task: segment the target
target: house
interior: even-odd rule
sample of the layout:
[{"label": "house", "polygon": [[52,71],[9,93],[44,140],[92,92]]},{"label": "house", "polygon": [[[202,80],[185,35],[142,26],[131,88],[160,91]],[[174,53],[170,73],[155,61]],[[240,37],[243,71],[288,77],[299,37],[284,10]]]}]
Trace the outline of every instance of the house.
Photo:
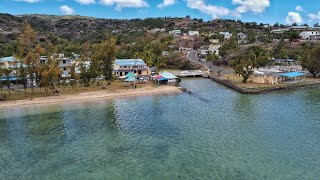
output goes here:
[{"label": "house", "polygon": [[162,54],[162,56],[169,56],[169,52],[167,51],[163,51]]},{"label": "house", "polygon": [[21,63],[21,60],[19,60],[12,56],[8,57],[6,57],[0,58],[0,63],[2,66],[2,68],[7,69],[12,69],[19,68]]},{"label": "house", "polygon": [[219,44],[220,40],[219,42],[219,39],[210,39],[209,41],[213,44]]},{"label": "house", "polygon": [[263,28],[267,29],[271,27],[270,24],[263,24]]},{"label": "house", "polygon": [[302,40],[311,41],[316,41],[320,40],[320,32],[318,31],[304,31],[300,33],[300,37]]},{"label": "house", "polygon": [[224,36],[225,39],[230,39],[232,36],[232,34],[228,32],[219,32],[219,34]]},{"label": "house", "polygon": [[221,46],[222,45],[210,45],[208,49],[208,52],[211,54],[217,54],[215,55],[219,56],[219,50]]},{"label": "house", "polygon": [[47,56],[40,56],[39,61],[41,64],[48,64],[49,62],[49,60]]},{"label": "house", "polygon": [[307,26],[293,26],[289,27],[290,30],[295,31],[305,31],[309,30],[309,27]]},{"label": "house", "polygon": [[199,38],[200,34],[199,31],[189,31],[188,34],[190,36],[198,36]]},{"label": "house", "polygon": [[61,77],[66,78],[72,77],[71,76],[71,70],[73,63],[74,63],[72,59],[68,58],[60,58],[56,59],[58,60],[58,66],[60,69],[61,73]]},{"label": "house", "polygon": [[296,60],[292,59],[272,59],[273,62],[277,65],[287,66],[292,65],[296,63]]},{"label": "house", "polygon": [[169,31],[169,34],[177,35],[181,35],[182,34],[181,30],[171,30],[173,31]]},{"label": "house", "polygon": [[241,32],[237,34],[238,44],[247,44],[248,42],[247,38],[248,40],[248,35],[244,33]]},{"label": "house", "polygon": [[194,48],[183,47],[179,47],[179,51],[192,51],[193,49]]},{"label": "house", "polygon": [[276,73],[269,72],[265,72],[255,71],[253,77],[252,81],[253,83],[262,84],[277,84],[281,82],[281,81],[280,77],[281,78],[280,74]]},{"label": "house", "polygon": [[165,29],[155,28],[150,30],[147,32],[154,33],[161,32],[165,32],[166,30]]},{"label": "house", "polygon": [[[23,69],[24,68],[28,67],[26,65],[22,63],[22,61],[12,56],[8,57],[6,57],[0,58],[0,66],[5,69],[9,69],[13,71],[10,74],[10,80],[14,81],[18,79],[17,75],[20,67],[22,65]],[[0,74],[0,75],[1,81],[7,80],[4,78],[2,78],[4,75],[5,74]]]},{"label": "house", "polygon": [[291,82],[295,81],[294,82],[300,81],[305,79],[305,73],[300,71],[284,71],[276,68],[272,68],[268,69],[261,68],[258,70],[254,71],[254,73],[252,81],[253,83],[264,84],[277,84],[289,81]]},{"label": "house", "polygon": [[277,29],[273,30],[269,33],[278,34],[283,34],[285,32],[289,31],[289,29]]},{"label": "house", "polygon": [[129,73],[134,73],[135,75],[142,76],[147,76],[151,74],[151,70],[150,69],[144,61],[145,60],[139,59],[117,59],[114,61],[113,68],[113,74],[118,77],[124,76],[128,74]]}]

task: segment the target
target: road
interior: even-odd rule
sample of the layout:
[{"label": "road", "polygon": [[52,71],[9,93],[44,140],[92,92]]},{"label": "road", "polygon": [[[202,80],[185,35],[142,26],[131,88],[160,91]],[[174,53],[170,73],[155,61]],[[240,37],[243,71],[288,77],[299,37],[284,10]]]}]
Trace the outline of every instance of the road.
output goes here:
[{"label": "road", "polygon": [[187,55],[187,58],[191,61],[195,63],[203,66],[207,68],[208,70],[209,71],[213,73],[216,72],[220,71],[223,74],[234,74],[234,70],[232,70],[221,67],[215,65],[211,62],[205,62],[207,61],[203,59],[199,59],[197,55],[197,51],[195,50],[191,51],[189,51]]}]

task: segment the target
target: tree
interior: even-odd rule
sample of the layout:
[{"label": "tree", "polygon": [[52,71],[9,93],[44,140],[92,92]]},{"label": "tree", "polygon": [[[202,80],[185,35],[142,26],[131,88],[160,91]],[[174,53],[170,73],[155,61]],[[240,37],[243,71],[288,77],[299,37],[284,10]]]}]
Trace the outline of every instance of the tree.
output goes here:
[{"label": "tree", "polygon": [[31,25],[26,22],[21,33],[18,38],[18,53],[17,55],[19,59],[23,60],[23,63],[26,64],[27,68],[27,73],[29,74],[29,78],[31,82],[32,91],[35,78],[36,68],[37,63],[38,65],[39,59],[39,53],[40,49],[39,46],[36,46],[36,39],[37,33],[32,29]]},{"label": "tree", "polygon": [[112,79],[112,75],[113,71],[112,66],[115,59],[115,55],[117,50],[116,47],[116,40],[113,38],[109,38],[103,42],[94,46],[94,52],[92,56],[92,59],[95,61],[99,62],[99,67],[101,70],[102,74],[103,74],[105,79],[111,81]]},{"label": "tree", "polygon": [[91,71],[90,71],[92,69],[93,69],[93,65],[91,62],[90,66],[90,70],[89,70],[89,68],[83,63],[81,63],[80,66],[80,74],[81,84],[85,86],[86,87],[90,86],[89,85],[90,80],[92,76],[91,75]]},{"label": "tree", "polygon": [[12,71],[11,69],[4,69],[4,73],[6,78],[6,84],[8,88],[9,94],[10,95],[11,95],[11,91],[9,90],[11,90],[11,86],[10,75]]},{"label": "tree", "polygon": [[317,76],[320,72],[320,59],[319,61],[320,53],[320,46],[318,46],[314,48],[305,48],[303,56],[301,63],[302,67],[306,69],[312,74],[313,78],[316,78]]},{"label": "tree", "polygon": [[0,63],[0,85],[1,93],[2,95],[3,88],[3,84],[1,78],[2,78],[4,73],[3,65],[4,64]]},{"label": "tree", "polygon": [[233,51],[237,50],[239,46],[237,40],[235,36],[232,36],[231,38],[224,43],[220,49],[220,53],[223,57],[224,56]]},{"label": "tree", "polygon": [[268,52],[264,50],[259,47],[253,46],[248,49],[242,54],[236,57],[231,61],[231,65],[237,74],[241,75],[243,78],[243,83],[246,83],[250,76],[252,76],[254,72],[254,69],[257,68],[264,66],[267,64],[269,57],[269,56]]},{"label": "tree", "polygon": [[137,52],[134,54],[134,58],[141,59],[143,59],[146,63],[148,65],[153,65],[154,61],[156,57],[156,54],[153,53],[151,49],[145,48],[147,49],[145,49],[141,52]]},{"label": "tree", "polygon": [[294,26],[298,26],[297,22],[295,22],[291,25]]},{"label": "tree", "polygon": [[255,43],[256,39],[256,32],[252,30],[249,30],[248,33],[248,42],[251,43]]},{"label": "tree", "polygon": [[19,69],[19,78],[21,81],[23,85],[25,92],[26,95],[27,85],[27,71],[25,67],[24,68],[22,63],[21,62]]},{"label": "tree", "polygon": [[219,57],[218,56],[216,53],[213,53],[209,52],[206,58],[206,61],[210,62],[214,62],[213,63],[217,60],[218,60]]},{"label": "tree", "polygon": [[72,88],[76,87],[74,88],[76,88],[77,82],[79,80],[79,76],[76,72],[76,64],[73,64],[71,67],[71,72],[70,70],[71,80],[72,78],[71,83]]},{"label": "tree", "polygon": [[54,89],[55,87],[55,83],[59,80],[59,76],[61,72],[57,62],[51,62],[51,64],[44,67],[42,72],[41,73],[42,78],[40,82],[40,84],[43,88],[44,86],[47,93],[49,92],[49,88]]}]

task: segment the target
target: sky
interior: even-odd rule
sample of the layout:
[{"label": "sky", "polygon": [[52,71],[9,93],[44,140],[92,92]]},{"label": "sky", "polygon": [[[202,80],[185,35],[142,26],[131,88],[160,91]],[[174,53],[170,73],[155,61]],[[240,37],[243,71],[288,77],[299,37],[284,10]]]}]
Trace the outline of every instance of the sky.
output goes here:
[{"label": "sky", "polygon": [[320,0],[0,0],[0,13],[8,13],[16,15],[27,14],[42,14],[65,15],[78,15],[105,18],[128,19],[136,18],[159,17],[169,16],[174,17],[184,17],[189,15],[193,18],[201,18],[207,21],[219,18],[228,19],[238,19],[246,22],[271,23],[278,22],[282,24],[291,24],[295,22],[299,24],[306,23],[310,25],[320,22]]}]

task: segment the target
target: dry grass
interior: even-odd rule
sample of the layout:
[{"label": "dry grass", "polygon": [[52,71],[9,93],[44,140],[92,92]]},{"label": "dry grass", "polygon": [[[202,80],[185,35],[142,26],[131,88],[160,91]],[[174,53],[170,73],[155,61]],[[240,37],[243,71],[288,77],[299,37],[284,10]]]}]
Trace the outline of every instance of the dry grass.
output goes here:
[{"label": "dry grass", "polygon": [[[111,83],[111,85],[107,85],[107,82],[103,82],[103,85],[101,86],[81,87],[80,84],[76,84],[78,85],[73,87],[69,85],[60,85],[58,89],[64,94],[78,94],[83,92],[104,91],[111,91],[126,90],[134,88],[133,87],[133,86],[129,87],[128,84],[120,80],[116,80]],[[9,101],[15,100],[30,99],[41,97],[55,96],[55,95],[52,90],[49,90],[49,92],[45,91],[45,89],[35,88],[33,93],[31,89],[27,89],[26,95],[23,89],[18,91],[11,91],[11,95],[9,97],[9,92],[5,90],[3,90],[2,94],[6,93],[7,97],[6,100]],[[139,88],[145,87],[145,86],[154,84],[151,82],[146,83],[148,84],[136,84],[136,87]]]},{"label": "dry grass", "polygon": [[296,86],[300,86],[313,84],[320,83],[320,79],[308,78],[306,78],[306,80],[294,83],[282,83],[273,85],[269,84],[264,84],[252,83],[252,78],[249,78],[247,82],[248,83],[242,83],[242,80],[243,78],[239,76],[233,75],[229,74],[231,75],[222,75],[221,78],[223,78],[233,83],[239,87],[247,89],[263,89],[274,88],[283,87]]}]

